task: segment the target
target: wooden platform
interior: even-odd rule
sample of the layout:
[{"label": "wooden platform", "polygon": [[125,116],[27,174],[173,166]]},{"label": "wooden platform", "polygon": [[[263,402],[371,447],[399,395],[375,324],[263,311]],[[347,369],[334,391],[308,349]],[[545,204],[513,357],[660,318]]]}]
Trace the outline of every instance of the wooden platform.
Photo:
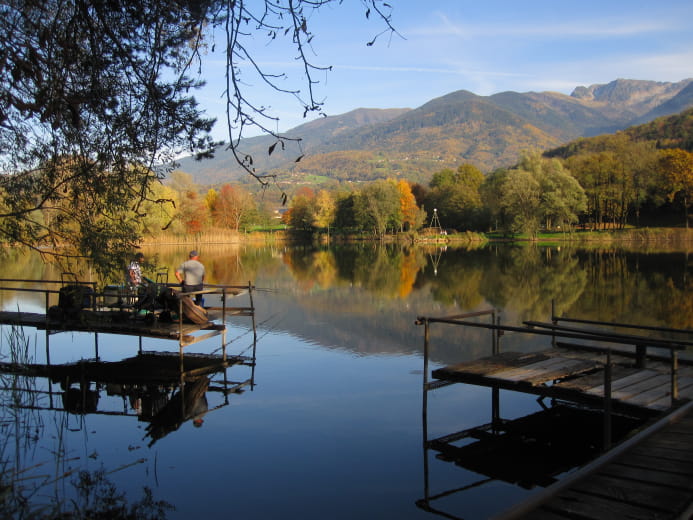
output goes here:
[{"label": "wooden platform", "polygon": [[[204,331],[208,333],[205,337],[217,334],[225,329],[225,325],[212,322],[200,325],[185,322],[181,325],[177,321],[165,322],[159,320],[149,321],[142,317],[119,313],[115,311],[84,311],[80,319],[66,321],[51,320],[46,314],[9,311],[0,311],[0,324],[27,326],[52,332],[67,331],[89,332],[130,335],[180,341],[187,345],[199,340],[192,335],[200,331]],[[218,319],[222,315],[217,311],[210,311],[210,320]],[[248,315],[239,311],[226,311],[227,316],[234,315]]]},{"label": "wooden platform", "polygon": [[[605,364],[603,354],[586,351],[557,348],[535,353],[508,352],[438,369],[432,372],[433,378],[443,381],[465,383],[511,390],[580,403],[602,406],[604,401]],[[650,361],[645,368],[638,368],[631,357],[615,354],[612,356],[611,377],[611,396],[613,409],[625,412],[648,412],[659,413],[672,407],[672,377],[669,365],[661,361]],[[679,399],[693,399],[693,366],[686,364],[679,367],[677,380]]]},{"label": "wooden platform", "polygon": [[611,520],[619,518],[642,519],[687,520],[693,517],[693,403],[688,403],[685,407],[628,440],[602,458],[598,459],[558,485],[548,488],[529,501],[515,507],[509,512],[498,517],[505,520],[516,519],[534,519],[541,520],[582,518]]},{"label": "wooden platform", "polygon": [[[226,329],[225,317],[242,316],[254,317],[254,309],[252,301],[252,283],[246,286],[209,284],[201,291],[186,293],[186,296],[201,296],[210,300],[205,309],[209,321],[205,323],[180,322],[177,318],[165,320],[164,315],[170,316],[171,312],[164,312],[163,308],[151,308],[143,303],[127,302],[133,297],[124,293],[121,286],[114,291],[107,287],[101,292],[96,292],[96,284],[90,282],[70,282],[69,287],[86,287],[84,302],[88,302],[85,308],[60,307],[61,290],[66,288],[66,280],[71,278],[63,276],[61,280],[36,280],[2,279],[0,290],[44,295],[45,313],[13,311],[0,311],[0,324],[28,326],[51,333],[65,331],[117,334],[175,340],[183,347],[223,333]],[[179,307],[176,314],[198,321],[204,320],[204,316],[192,315],[184,309],[189,299],[177,299]],[[244,307],[227,306],[228,299],[240,296],[249,293],[250,306]],[[150,282],[157,292],[165,286],[173,288],[178,285]],[[63,289],[53,289],[58,283]],[[62,273],[73,277],[73,273]],[[170,306],[168,311],[175,311]],[[51,306],[51,302],[59,304]]]}]

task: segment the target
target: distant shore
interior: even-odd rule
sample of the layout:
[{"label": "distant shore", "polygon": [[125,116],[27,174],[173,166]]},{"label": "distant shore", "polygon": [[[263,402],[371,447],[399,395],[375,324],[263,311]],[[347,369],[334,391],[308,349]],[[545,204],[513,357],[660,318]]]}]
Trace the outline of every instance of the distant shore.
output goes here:
[{"label": "distant shore", "polygon": [[666,227],[647,227],[645,228],[629,228],[621,230],[582,230],[566,232],[539,233],[535,237],[497,233],[457,232],[453,233],[409,232],[385,235],[381,237],[336,233],[313,233],[284,230],[241,232],[222,231],[183,236],[162,236],[143,240],[142,245],[164,244],[169,245],[202,244],[230,244],[295,242],[308,243],[312,242],[321,244],[369,241],[392,243],[427,244],[447,244],[454,245],[473,244],[477,245],[488,242],[526,242],[542,244],[553,243],[567,243],[603,246],[628,244],[682,246],[685,250],[693,246],[693,229]]}]

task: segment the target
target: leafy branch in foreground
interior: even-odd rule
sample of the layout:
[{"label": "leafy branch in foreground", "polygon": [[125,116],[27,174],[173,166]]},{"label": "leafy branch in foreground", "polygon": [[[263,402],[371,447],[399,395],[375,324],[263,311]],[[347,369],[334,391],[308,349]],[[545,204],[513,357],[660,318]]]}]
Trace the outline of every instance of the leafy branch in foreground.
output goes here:
[{"label": "leafy branch in foreground", "polygon": [[[315,34],[311,31],[308,21],[313,13],[331,4],[342,4],[341,0],[281,0],[258,2],[226,2],[223,15],[226,52],[226,80],[227,128],[230,141],[228,146],[240,166],[264,186],[277,179],[272,175],[261,175],[255,170],[253,156],[241,152],[241,140],[247,127],[251,127],[277,139],[268,149],[268,155],[272,155],[278,144],[283,151],[287,142],[297,142],[300,148],[300,138],[291,138],[280,135],[275,129],[278,118],[272,115],[267,106],[255,104],[249,97],[246,79],[247,75],[279,93],[294,96],[300,104],[304,117],[311,113],[323,114],[323,102],[318,100],[315,89],[318,82],[315,75],[331,70],[332,66],[321,66],[314,63],[310,57]],[[264,35],[268,44],[283,39],[288,39],[287,47],[296,52],[295,59],[300,65],[303,79],[296,88],[286,87],[287,74],[283,72],[270,72],[254,58],[250,43],[257,35]],[[371,47],[382,34],[396,34],[391,22],[391,6],[382,0],[361,0],[367,20],[374,12],[384,24],[384,29],[366,44]],[[302,153],[296,159],[296,163],[304,157]]]},{"label": "leafy branch in foreground", "polygon": [[[87,257],[97,261],[122,257],[123,252],[137,245],[143,204],[151,201],[151,184],[165,177],[175,158],[184,151],[208,158],[219,145],[209,135],[215,120],[205,117],[192,93],[204,84],[193,71],[201,66],[208,43],[217,28],[223,27],[225,36],[228,146],[244,169],[265,186],[271,181],[254,171],[252,157],[239,151],[241,138],[249,126],[274,136],[282,145],[289,140],[271,129],[277,120],[266,108],[250,101],[247,65],[274,91],[298,98],[306,114],[322,110],[314,90],[316,73],[330,69],[314,65],[308,58],[314,36],[307,24],[313,12],[340,0],[138,0],[1,0],[0,5],[0,37],[4,43],[0,55],[0,225],[0,241],[45,250],[45,246],[60,247],[52,252],[67,257]],[[263,35],[272,40],[286,38],[302,68],[302,88],[286,88],[277,80],[284,75],[267,72],[255,58],[250,41]],[[376,12],[385,23],[385,32],[395,32],[390,24],[389,5],[381,0],[360,0],[368,16]]]}]

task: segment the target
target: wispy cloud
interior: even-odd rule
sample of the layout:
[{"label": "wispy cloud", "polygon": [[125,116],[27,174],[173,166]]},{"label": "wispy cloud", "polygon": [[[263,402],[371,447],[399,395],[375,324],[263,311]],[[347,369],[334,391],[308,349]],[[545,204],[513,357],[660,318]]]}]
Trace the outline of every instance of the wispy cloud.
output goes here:
[{"label": "wispy cloud", "polygon": [[513,23],[468,23],[455,21],[440,11],[437,15],[438,23],[434,25],[420,26],[406,31],[406,35],[413,37],[434,37],[455,36],[464,38],[493,37],[501,36],[505,38],[522,37],[552,37],[569,38],[590,37],[618,37],[657,33],[686,29],[682,20],[667,21],[663,20],[648,20],[598,17],[590,18],[574,19],[568,22],[543,23],[522,21]]}]

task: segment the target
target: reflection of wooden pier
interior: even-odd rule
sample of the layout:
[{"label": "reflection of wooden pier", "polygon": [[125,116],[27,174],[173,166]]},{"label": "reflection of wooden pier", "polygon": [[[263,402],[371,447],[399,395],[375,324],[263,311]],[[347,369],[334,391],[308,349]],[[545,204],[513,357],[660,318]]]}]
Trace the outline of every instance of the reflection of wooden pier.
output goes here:
[{"label": "reflection of wooden pier", "polygon": [[[610,454],[611,443],[618,443],[637,425],[674,413],[693,398],[693,362],[688,358],[680,359],[679,353],[693,346],[688,338],[693,331],[641,327],[584,321],[553,317],[551,323],[526,322],[524,327],[501,326],[494,311],[441,318],[418,318],[417,323],[425,326],[423,415],[424,423],[425,498],[416,503],[425,510],[453,518],[454,516],[436,509],[433,501],[464,489],[431,495],[428,484],[428,450],[437,451],[439,459],[451,461],[489,478],[470,487],[498,479],[516,483],[523,482],[554,488],[554,476],[571,469],[562,464],[572,460],[574,467],[582,466],[602,453]],[[492,388],[492,419],[490,424],[448,434],[435,439],[428,439],[428,392],[457,382]],[[541,404],[548,398],[554,406],[566,406],[591,413],[590,417],[576,421],[572,427],[583,434],[570,446],[564,446],[564,456],[554,452],[558,441],[554,438],[545,442],[550,449],[542,454],[535,452],[549,431],[558,428],[556,418],[530,430],[526,426],[547,418],[552,408],[545,408],[545,413],[511,421],[501,419],[499,412],[500,390],[510,390],[539,396]],[[492,335],[491,355],[485,358],[439,368],[432,372],[433,381],[428,382],[429,330],[433,322],[491,329]],[[652,437],[647,451],[667,451],[673,441],[687,446],[679,452],[686,461],[684,470],[677,468],[674,472],[684,471],[689,484],[682,489],[670,491],[686,507],[693,499],[692,433],[680,427],[674,434],[675,441]],[[592,508],[610,510],[600,494],[580,491],[582,502],[572,510],[574,495],[564,499],[565,511],[550,508],[535,518],[602,518],[584,513]],[[500,352],[500,337],[508,333],[547,336],[552,347],[534,352]],[[542,466],[538,459],[549,457],[557,466],[542,475],[527,471],[524,478],[506,466],[513,460],[525,460],[524,468],[531,463],[527,458],[534,458],[536,467]],[[580,460],[574,460],[580,450],[579,441],[587,441],[595,449]],[[472,321],[471,317],[491,316],[490,323]],[[619,483],[612,482],[617,496]],[[666,457],[655,464],[666,465]],[[667,514],[656,518],[678,518]],[[591,427],[588,435],[584,429],[589,423]],[[669,452],[668,457],[676,457],[675,453]],[[595,411],[599,419],[593,420]]]},{"label": "reflection of wooden pier", "polygon": [[[146,436],[150,438],[150,445],[178,428],[186,421],[193,420],[201,424],[202,416],[228,405],[230,395],[243,393],[246,388],[253,389],[255,360],[254,356],[226,356],[210,354],[186,354],[181,365],[178,353],[164,352],[144,352],[120,361],[110,362],[86,360],[60,365],[17,363],[0,363],[0,374],[10,376],[5,387],[0,386],[0,391],[12,392],[14,398],[8,401],[13,408],[49,411],[63,411],[77,415],[131,416],[148,423]],[[235,366],[251,366],[250,377],[238,380],[230,379],[227,371]],[[120,405],[103,406],[103,393],[113,397],[121,397]],[[210,407],[206,394],[221,394],[221,402]],[[17,378],[32,382],[16,385]],[[48,383],[40,386],[34,381],[45,379]]]},{"label": "reflection of wooden pier", "polygon": [[178,384],[182,377],[183,381],[191,380],[219,372],[236,365],[252,366],[254,362],[253,356],[227,355],[225,358],[221,355],[190,353],[184,356],[182,375],[179,354],[170,352],[142,352],[133,357],[110,362],[88,359],[66,364],[52,365],[48,364],[0,363],[0,373],[34,377],[45,377],[56,383],[68,384],[86,381],[102,384],[118,384],[122,385],[146,383],[156,385],[165,385]]},{"label": "reflection of wooden pier", "polygon": [[[16,400],[13,406],[20,409],[64,410],[72,414],[130,415],[148,423],[147,436],[151,438],[150,445],[191,419],[199,427],[203,415],[228,404],[228,395],[242,393],[246,387],[253,389],[257,335],[251,283],[246,286],[214,285],[188,295],[203,294],[211,304],[204,309],[196,308],[196,317],[205,316],[199,323],[187,322],[183,306],[192,304],[187,295],[175,300],[177,308],[143,308],[132,296],[98,292],[89,283],[88,302],[74,312],[53,312],[60,301],[60,291],[45,287],[64,281],[16,280],[0,280],[15,287],[1,286],[0,290],[39,294],[45,304],[46,312],[0,311],[0,324],[46,330],[46,364],[35,364],[19,358],[0,363],[0,374],[10,375],[10,386],[0,390],[46,397],[39,405],[33,398]],[[94,336],[94,357],[67,364],[51,364],[50,336],[67,331],[89,332]],[[117,361],[101,361],[99,353],[99,337],[102,333],[139,337],[139,347],[136,355]],[[227,354],[226,319],[233,316],[250,317],[252,341],[243,353]],[[154,352],[142,350],[142,337],[176,341],[179,346],[178,352]],[[193,353],[184,348],[216,336],[221,336],[221,346],[212,353]],[[110,396],[121,396],[122,404],[120,410],[104,410],[98,402],[104,391]],[[12,381],[21,377],[33,382],[26,387],[34,387],[33,381],[44,378],[48,381],[44,388],[18,389]],[[234,367],[250,367],[250,376],[231,380],[226,372]],[[248,295],[249,306],[227,306],[227,299]],[[207,393],[221,393],[224,401],[215,407],[208,407]]]}]

